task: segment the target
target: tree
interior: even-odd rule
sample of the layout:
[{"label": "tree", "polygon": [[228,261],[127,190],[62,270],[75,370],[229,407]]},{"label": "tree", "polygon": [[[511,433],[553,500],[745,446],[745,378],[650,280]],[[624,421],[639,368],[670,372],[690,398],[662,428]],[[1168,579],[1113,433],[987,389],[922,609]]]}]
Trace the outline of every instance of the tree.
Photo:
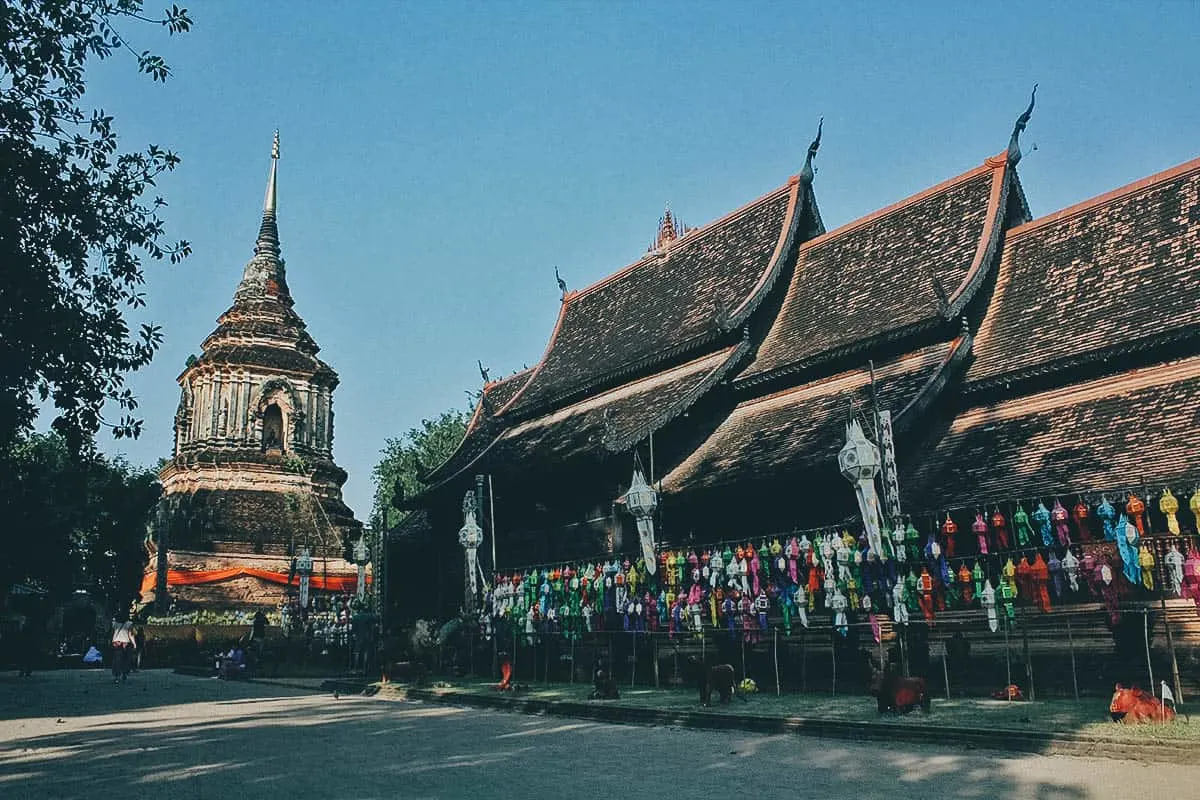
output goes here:
[{"label": "tree", "polygon": [[98,454],[76,457],[59,434],[37,434],[24,438],[0,455],[0,518],[6,522],[0,529],[0,598],[17,582],[31,582],[45,589],[54,600],[62,600],[78,587],[88,586],[97,598],[113,609],[126,605],[137,596],[147,559],[144,545],[147,519],[161,492],[155,475],[151,470],[134,468],[122,459],[110,460]]},{"label": "tree", "polygon": [[443,413],[435,419],[422,420],[420,427],[411,428],[404,436],[388,439],[381,453],[381,459],[371,472],[375,490],[370,525],[378,531],[403,519],[405,513],[396,511],[392,503],[397,486],[401,487],[404,497],[409,497],[425,488],[422,479],[425,472],[443,463],[455,450],[465,435],[468,416],[464,411],[451,410]]},{"label": "tree", "polygon": [[[141,151],[120,151],[111,115],[82,107],[87,63],[131,52],[139,70],[154,81],[165,81],[171,72],[161,57],[134,49],[125,29],[146,23],[165,28],[169,36],[191,29],[187,10],[172,5],[159,20],[142,15],[143,0],[0,0],[0,265],[0,450],[5,450],[31,429],[40,404],[52,401],[57,413],[52,425],[73,453],[85,449],[103,424],[118,437],[139,435],[142,423],[131,415],[138,401],[124,385],[124,375],[148,364],[161,342],[160,327],[144,323],[134,334],[125,313],[145,305],[143,259],[179,261],[191,252],[187,241],[164,244],[163,198],[147,199],[160,175],[177,167],[178,156],[153,144]],[[111,401],[125,414],[115,422],[105,421],[102,409]]]}]

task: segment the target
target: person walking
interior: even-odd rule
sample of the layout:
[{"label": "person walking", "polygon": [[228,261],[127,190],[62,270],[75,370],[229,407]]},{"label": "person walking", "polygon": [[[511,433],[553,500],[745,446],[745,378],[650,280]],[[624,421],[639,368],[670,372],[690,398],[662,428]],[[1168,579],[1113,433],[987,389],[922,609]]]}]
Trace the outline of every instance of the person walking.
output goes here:
[{"label": "person walking", "polygon": [[123,619],[119,618],[113,620],[112,655],[112,671],[115,683],[126,681],[130,670],[134,653],[136,649],[136,641],[134,635],[132,622],[128,618],[126,614]]},{"label": "person walking", "polygon": [[17,659],[18,677],[27,677],[32,675],[33,664],[36,657],[37,647],[37,636],[33,621],[26,616],[21,618],[15,639],[15,654]]},{"label": "person walking", "polygon": [[133,638],[134,644],[133,671],[137,672],[141,670],[146,638],[143,625],[138,625],[134,630],[134,634]]}]

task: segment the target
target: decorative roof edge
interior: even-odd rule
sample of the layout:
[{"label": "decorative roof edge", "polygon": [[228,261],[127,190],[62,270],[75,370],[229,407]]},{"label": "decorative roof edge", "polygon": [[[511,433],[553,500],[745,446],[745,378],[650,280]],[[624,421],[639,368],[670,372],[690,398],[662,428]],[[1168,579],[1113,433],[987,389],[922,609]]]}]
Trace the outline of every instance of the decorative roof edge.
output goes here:
[{"label": "decorative roof edge", "polygon": [[507,403],[497,410],[493,416],[498,417],[505,415],[523,397],[525,393],[534,382],[546,363],[548,356],[552,352],[568,311],[573,305],[573,300],[578,296],[577,292],[564,295],[554,327],[542,357],[532,370],[529,378]]},{"label": "decorative roof edge", "polygon": [[1019,386],[1059,371],[1069,371],[1114,358],[1150,352],[1162,347],[1183,342],[1200,341],[1200,329],[1181,327],[1152,336],[1130,341],[1125,341],[1107,348],[1077,353],[1070,356],[1039,363],[1016,371],[1003,373],[990,377],[964,383],[963,394],[969,397],[976,397],[1001,387]]},{"label": "decorative roof edge", "polygon": [[1011,241],[1028,235],[1048,225],[1066,221],[1092,210],[1120,200],[1129,196],[1194,172],[1200,172],[1200,157],[1199,157],[1133,182],[1013,228],[1008,231],[1007,239]]},{"label": "decorative roof edge", "polygon": [[791,251],[800,226],[800,220],[803,216],[808,196],[811,190],[811,183],[794,179],[788,183],[791,187],[787,210],[785,210],[785,223],[782,227],[773,252],[757,283],[741,304],[730,312],[726,327],[730,329],[740,326],[757,310],[778,279],[782,271],[783,256]]},{"label": "decorative roof edge", "polygon": [[613,453],[621,453],[629,450],[636,444],[667,425],[694,405],[699,399],[724,378],[732,368],[742,361],[751,350],[751,342],[744,338],[739,344],[732,348],[727,358],[713,369],[703,381],[669,406],[651,422],[641,427],[634,433],[617,440],[604,442],[605,448]]},{"label": "decorative roof edge", "polygon": [[737,388],[748,388],[804,371],[852,354],[929,330],[946,321],[939,316],[934,316],[905,326],[889,330],[876,335],[855,341],[845,345],[823,351],[811,357],[766,371],[745,377],[738,377],[733,380]]},{"label": "decorative roof edge", "polygon": [[907,430],[924,414],[949,383],[955,372],[964,366],[969,360],[973,339],[969,331],[965,331],[951,343],[950,348],[944,360],[913,398],[894,417],[894,428],[898,433]]},{"label": "decorative roof edge", "polygon": [[[481,430],[497,417],[496,412],[490,415],[486,414],[485,406],[487,401],[487,393],[506,381],[516,379],[535,368],[528,368],[509,376],[485,383],[463,436],[457,446],[441,463],[434,467],[425,475],[426,479],[435,482],[439,481],[439,472],[452,462],[472,435]],[[499,431],[479,433],[479,435],[491,435],[498,436],[503,430],[502,426]]]},{"label": "decorative roof edge", "polygon": [[1000,242],[1004,227],[999,223],[1007,208],[1007,202],[1011,180],[1015,180],[1015,170],[1009,173],[1009,160],[998,156],[987,160],[985,164],[993,165],[993,180],[985,218],[985,225],[980,237],[972,263],[963,279],[950,297],[942,315],[947,320],[957,317],[971,300],[989,272],[989,267],[995,259],[996,249]]}]

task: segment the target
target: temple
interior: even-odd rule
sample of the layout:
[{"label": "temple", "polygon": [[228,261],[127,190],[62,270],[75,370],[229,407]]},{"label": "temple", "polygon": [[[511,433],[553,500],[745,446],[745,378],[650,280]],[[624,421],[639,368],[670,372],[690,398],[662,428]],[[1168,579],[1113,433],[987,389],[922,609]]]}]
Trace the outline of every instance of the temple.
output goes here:
[{"label": "temple", "polygon": [[[693,554],[705,543],[786,538],[800,531],[861,531],[860,506],[837,463],[852,420],[884,449],[883,498],[886,519],[942,542],[986,516],[1061,502],[1086,507],[1077,540],[1087,533],[1087,511],[1108,498],[1150,531],[1184,535],[1172,544],[1189,552],[1200,500],[1187,501],[1200,478],[1200,453],[1191,436],[1200,420],[1200,159],[1036,220],[1018,174],[1021,134],[1033,109],[1018,118],[1007,149],[924,191],[828,232],[817,205],[812,164],[820,144],[819,132],[798,175],[712,224],[685,231],[668,212],[647,255],[591,287],[566,292],[545,353],[533,368],[485,385],[463,441],[452,457],[425,476],[426,490],[408,501],[412,512],[391,535],[397,561],[432,563],[428,581],[409,575],[390,592],[400,617],[454,613],[463,596],[452,589],[463,562],[457,539],[463,494],[489,485],[487,536],[495,530],[496,574],[544,565],[638,559],[638,528],[623,502],[636,463],[659,494],[655,519],[660,547]],[[1158,501],[1181,498],[1179,517]],[[958,553],[984,556],[969,542]]]},{"label": "temple", "polygon": [[319,348],[294,309],[286,278],[276,219],[279,145],[276,133],[261,225],[252,255],[234,295],[233,303],[178,379],[182,392],[175,418],[174,456],[159,472],[164,492],[153,520],[158,557],[151,562],[143,587],[143,600],[164,588],[179,605],[218,608],[278,605],[297,584],[293,558],[306,549],[314,560],[311,582],[314,590],[354,590],[357,569],[342,558],[348,544],[360,535],[362,527],[342,500],[341,489],[348,476],[332,459],[334,427],[333,393],[340,379],[317,355]]}]

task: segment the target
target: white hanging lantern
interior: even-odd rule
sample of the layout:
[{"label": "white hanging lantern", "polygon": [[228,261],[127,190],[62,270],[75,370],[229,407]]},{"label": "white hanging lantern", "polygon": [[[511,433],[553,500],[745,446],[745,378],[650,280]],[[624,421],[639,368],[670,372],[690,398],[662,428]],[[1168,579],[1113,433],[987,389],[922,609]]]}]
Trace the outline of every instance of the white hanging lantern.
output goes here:
[{"label": "white hanging lantern", "polygon": [[477,550],[483,540],[483,532],[476,520],[475,496],[473,492],[467,492],[463,500],[464,523],[458,534],[459,543],[464,548],[466,557],[466,582],[472,602],[476,598],[478,589],[477,578]]},{"label": "white hanging lantern", "polygon": [[847,439],[838,456],[839,468],[844,477],[854,485],[860,511],[869,546],[880,558],[883,554],[881,530],[882,515],[874,481],[880,470],[881,458],[878,448],[868,440],[858,421],[854,418],[847,426]]},{"label": "white hanging lantern", "polygon": [[639,534],[643,560],[648,573],[655,574],[656,566],[653,517],[658,505],[658,494],[646,481],[639,466],[635,466],[629,490],[622,497],[628,511],[635,517]]},{"label": "white hanging lantern", "polygon": [[299,602],[301,608],[307,608],[309,599],[310,589],[310,578],[314,563],[309,548],[301,548],[296,559],[296,570],[300,577],[299,590]]},{"label": "white hanging lantern", "polygon": [[360,538],[354,543],[352,556],[357,567],[357,581],[356,596],[361,599],[365,593],[365,568],[368,561],[368,548],[363,536],[360,532]]}]

